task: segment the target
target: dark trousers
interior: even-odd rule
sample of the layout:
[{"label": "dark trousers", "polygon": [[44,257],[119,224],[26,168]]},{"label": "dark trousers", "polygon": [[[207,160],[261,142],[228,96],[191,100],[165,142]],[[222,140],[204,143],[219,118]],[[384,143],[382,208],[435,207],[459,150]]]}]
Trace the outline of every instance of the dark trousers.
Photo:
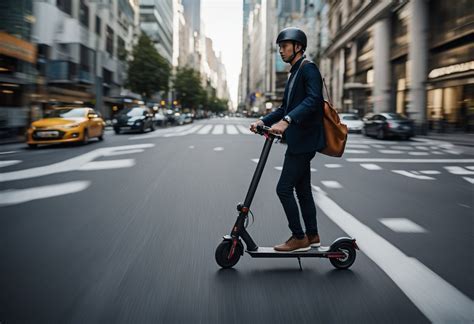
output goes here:
[{"label": "dark trousers", "polygon": [[297,154],[294,155],[286,153],[282,171],[277,187],[277,194],[282,204],[288,220],[289,227],[293,235],[298,238],[303,238],[305,233],[302,228],[299,216],[299,212],[294,193],[295,190],[298,199],[306,229],[306,234],[318,234],[316,215],[316,209],[312,194],[311,183],[311,178],[310,163],[316,152],[309,153]]}]

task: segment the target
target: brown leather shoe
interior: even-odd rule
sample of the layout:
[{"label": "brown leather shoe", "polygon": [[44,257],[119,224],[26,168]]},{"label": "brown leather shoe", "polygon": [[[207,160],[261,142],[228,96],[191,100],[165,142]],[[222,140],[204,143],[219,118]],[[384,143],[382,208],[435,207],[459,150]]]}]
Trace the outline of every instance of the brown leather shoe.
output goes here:
[{"label": "brown leather shoe", "polygon": [[302,239],[298,239],[292,236],[283,244],[278,245],[274,247],[274,250],[284,252],[297,252],[307,251],[311,249],[307,236],[305,235],[306,236]]},{"label": "brown leather shoe", "polygon": [[317,235],[307,235],[309,243],[311,247],[319,247],[321,246],[320,242],[320,238],[319,235],[315,234]]}]

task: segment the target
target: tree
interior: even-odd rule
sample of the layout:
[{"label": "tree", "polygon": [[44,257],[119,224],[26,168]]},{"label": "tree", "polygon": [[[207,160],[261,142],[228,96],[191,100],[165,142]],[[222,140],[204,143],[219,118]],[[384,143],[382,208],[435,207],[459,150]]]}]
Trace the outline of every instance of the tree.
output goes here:
[{"label": "tree", "polygon": [[176,92],[176,96],[182,107],[194,109],[198,109],[200,105],[205,105],[207,101],[207,95],[206,91],[202,88],[201,82],[200,73],[196,71],[191,68],[184,67],[177,69],[176,74],[173,81],[173,86]]},{"label": "tree", "polygon": [[151,98],[154,93],[162,91],[168,91],[168,84],[171,72],[171,68],[167,61],[157,52],[151,40],[146,34],[142,33],[138,41],[137,45],[134,46],[132,53],[133,59],[129,61],[126,85],[129,89],[144,96],[145,101]]}]

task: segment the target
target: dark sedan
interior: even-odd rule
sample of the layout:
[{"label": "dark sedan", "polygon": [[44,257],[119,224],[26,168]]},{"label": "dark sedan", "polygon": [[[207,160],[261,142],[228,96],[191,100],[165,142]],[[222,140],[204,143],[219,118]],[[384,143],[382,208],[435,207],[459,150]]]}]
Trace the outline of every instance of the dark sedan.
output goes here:
[{"label": "dark sedan", "polygon": [[113,121],[113,127],[116,134],[118,134],[123,130],[129,130],[138,131],[143,133],[148,129],[153,132],[154,128],[154,120],[153,115],[150,110],[146,107],[133,107],[124,109],[119,113]]},{"label": "dark sedan", "polygon": [[414,126],[412,121],[405,117],[399,114],[395,113],[382,113],[378,114],[372,114],[364,118],[364,124],[363,133],[368,136],[374,136],[379,139],[384,139],[390,137],[400,137],[407,140],[414,135]]}]

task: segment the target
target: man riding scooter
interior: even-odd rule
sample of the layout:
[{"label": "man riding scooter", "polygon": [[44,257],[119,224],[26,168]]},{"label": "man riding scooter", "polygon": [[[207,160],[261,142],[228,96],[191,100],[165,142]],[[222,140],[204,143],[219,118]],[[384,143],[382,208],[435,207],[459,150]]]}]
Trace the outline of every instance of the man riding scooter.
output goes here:
[{"label": "man riding scooter", "polygon": [[[277,193],[285,212],[292,235],[285,243],[275,246],[273,250],[286,252],[295,251],[307,251],[314,247],[320,247],[320,238],[317,225],[316,210],[311,188],[311,172],[310,163],[317,151],[323,149],[326,145],[323,126],[323,107],[322,80],[320,72],[315,64],[305,59],[304,52],[307,46],[307,38],[304,32],[298,28],[290,27],[282,30],[279,34],[276,41],[279,47],[279,52],[282,58],[286,63],[291,64],[290,76],[286,84],[282,105],[276,110],[250,125],[250,130],[255,132],[258,125],[271,126],[270,132],[279,135],[285,135],[288,147],[286,152],[282,171],[277,187]],[[300,220],[298,206],[293,192],[296,191],[306,231],[302,228]]]}]

